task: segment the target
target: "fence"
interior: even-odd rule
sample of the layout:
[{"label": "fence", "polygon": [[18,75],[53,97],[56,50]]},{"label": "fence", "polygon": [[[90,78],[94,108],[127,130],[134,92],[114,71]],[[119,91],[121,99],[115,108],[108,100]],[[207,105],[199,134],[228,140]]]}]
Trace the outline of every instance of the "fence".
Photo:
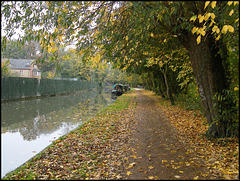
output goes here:
[{"label": "fence", "polygon": [[3,77],[2,75],[1,84],[1,100],[6,100],[30,97],[49,95],[54,95],[63,93],[67,93],[82,90],[91,89],[97,87],[98,83],[94,82],[79,81],[69,80],[47,79],[28,78],[16,77]]}]

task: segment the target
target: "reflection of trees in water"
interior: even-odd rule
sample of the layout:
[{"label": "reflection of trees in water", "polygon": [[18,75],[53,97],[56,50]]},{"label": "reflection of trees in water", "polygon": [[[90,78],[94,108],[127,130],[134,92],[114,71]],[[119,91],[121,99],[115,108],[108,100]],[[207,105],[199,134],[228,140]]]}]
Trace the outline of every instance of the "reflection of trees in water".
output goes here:
[{"label": "reflection of trees in water", "polygon": [[[57,111],[55,111],[45,114],[41,115],[40,116],[38,111],[38,116],[32,119],[23,121],[18,124],[10,125],[15,127],[17,126],[20,133],[23,137],[24,140],[28,140],[29,141],[37,139],[41,134],[49,134],[53,132],[54,132],[62,127],[64,128],[64,132],[65,134],[69,132],[71,128],[72,127],[78,123],[84,121],[86,121],[95,115],[97,115],[95,114],[106,106],[109,101],[110,104],[110,94],[108,95],[100,94],[94,97],[90,97],[85,101],[81,102],[74,106],[72,106],[68,108],[63,108]],[[8,132],[10,132],[9,128],[10,126],[8,128]]]},{"label": "reflection of trees in water", "polygon": [[22,126],[19,130],[20,133],[23,137],[23,139],[28,141],[35,140],[39,135],[39,131],[38,127],[39,121],[40,116],[39,116],[35,118],[34,119],[33,121],[29,121],[29,124],[27,126],[23,127]]}]

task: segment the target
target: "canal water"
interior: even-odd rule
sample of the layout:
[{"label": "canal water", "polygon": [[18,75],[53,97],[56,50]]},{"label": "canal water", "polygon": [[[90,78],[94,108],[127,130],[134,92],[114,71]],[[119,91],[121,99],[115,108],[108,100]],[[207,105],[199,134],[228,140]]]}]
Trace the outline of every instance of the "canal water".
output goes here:
[{"label": "canal water", "polygon": [[88,91],[80,91],[65,95],[60,95],[52,97],[43,97],[39,98],[5,102],[1,103],[1,178],[11,171],[15,169],[37,154],[49,145],[55,140],[76,128],[84,122],[95,116],[97,112],[101,110],[105,107],[113,103],[115,99],[111,98],[111,89],[102,88],[101,90],[96,88]]}]

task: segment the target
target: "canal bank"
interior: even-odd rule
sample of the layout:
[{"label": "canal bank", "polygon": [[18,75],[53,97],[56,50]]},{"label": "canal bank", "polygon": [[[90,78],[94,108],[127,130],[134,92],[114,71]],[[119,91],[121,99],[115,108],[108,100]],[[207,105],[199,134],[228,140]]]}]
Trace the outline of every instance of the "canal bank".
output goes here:
[{"label": "canal bank", "polygon": [[1,103],[1,178],[8,172],[13,170],[37,154],[53,142],[53,141],[66,134],[94,116],[101,110],[108,105],[112,104],[114,101],[111,96],[111,88],[103,86],[105,87],[78,91],[68,94],[44,97],[32,98],[27,98],[23,100],[17,100],[5,101]]}]

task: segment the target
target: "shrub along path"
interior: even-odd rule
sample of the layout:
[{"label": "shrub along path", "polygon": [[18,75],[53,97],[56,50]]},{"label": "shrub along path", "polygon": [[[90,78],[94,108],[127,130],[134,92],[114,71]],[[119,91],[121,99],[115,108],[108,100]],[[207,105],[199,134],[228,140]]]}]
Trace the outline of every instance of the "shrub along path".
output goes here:
[{"label": "shrub along path", "polygon": [[[196,123],[197,117],[193,117],[188,123],[184,117],[186,113],[178,110],[171,110],[170,107],[164,108],[159,105],[159,100],[164,101],[149,91],[143,90],[135,90],[122,95],[111,105],[99,113],[92,119],[83,124],[81,127],[74,130],[57,140],[50,146],[37,156],[24,164],[21,167],[7,175],[4,179],[100,179],[204,179],[238,179],[238,159],[239,151],[237,142],[230,142],[226,143],[225,147],[221,147],[214,142],[208,141],[198,143],[197,139],[202,140],[199,136],[199,128],[203,128],[200,122]],[[196,124],[198,129],[192,130]],[[216,149],[218,154],[213,154]]]}]

